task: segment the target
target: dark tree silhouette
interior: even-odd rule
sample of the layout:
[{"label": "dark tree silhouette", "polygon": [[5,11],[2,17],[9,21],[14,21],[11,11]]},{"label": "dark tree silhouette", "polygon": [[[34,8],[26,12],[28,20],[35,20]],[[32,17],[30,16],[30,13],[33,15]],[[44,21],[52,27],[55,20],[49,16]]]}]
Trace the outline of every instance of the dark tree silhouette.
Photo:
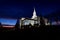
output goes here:
[{"label": "dark tree silhouette", "polygon": [[1,29],[2,25],[0,22],[0,27]]},{"label": "dark tree silhouette", "polygon": [[15,26],[15,30],[19,30],[19,20],[18,18],[16,25]]},{"label": "dark tree silhouette", "polygon": [[45,24],[44,20],[41,14],[40,16],[40,22],[41,26],[44,26]]},{"label": "dark tree silhouette", "polygon": [[2,24],[0,22],[0,30],[2,30]]},{"label": "dark tree silhouette", "polygon": [[30,22],[29,25],[30,26],[32,26]]},{"label": "dark tree silhouette", "polygon": [[58,20],[59,22],[58,17],[56,17],[54,18],[58,26]]}]

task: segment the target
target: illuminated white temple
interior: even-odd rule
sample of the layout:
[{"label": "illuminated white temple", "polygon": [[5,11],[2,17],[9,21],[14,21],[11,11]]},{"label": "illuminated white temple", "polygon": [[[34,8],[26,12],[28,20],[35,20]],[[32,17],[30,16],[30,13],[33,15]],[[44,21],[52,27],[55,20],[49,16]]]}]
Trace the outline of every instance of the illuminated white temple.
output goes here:
[{"label": "illuminated white temple", "polygon": [[[20,21],[20,29],[21,27],[21,26],[28,25],[32,24],[31,25],[31,26],[35,26],[36,25],[40,26],[40,16],[37,16],[35,8],[34,8],[33,12],[33,16],[30,18],[21,18]],[[45,25],[49,25],[51,24],[46,22],[48,22],[48,19],[47,19],[43,17],[43,18]]]},{"label": "illuminated white temple", "polygon": [[[37,15],[36,16],[36,12],[35,7],[33,11],[33,16],[30,18],[21,18],[20,21],[20,26],[23,25],[27,25],[31,24],[33,26],[35,26],[33,25],[38,23],[38,19],[40,21]],[[23,20],[22,21],[22,19],[23,19]],[[40,25],[40,22],[39,23]]]},{"label": "illuminated white temple", "polygon": [[33,15],[31,19],[35,19],[37,17],[36,12],[34,7]]}]

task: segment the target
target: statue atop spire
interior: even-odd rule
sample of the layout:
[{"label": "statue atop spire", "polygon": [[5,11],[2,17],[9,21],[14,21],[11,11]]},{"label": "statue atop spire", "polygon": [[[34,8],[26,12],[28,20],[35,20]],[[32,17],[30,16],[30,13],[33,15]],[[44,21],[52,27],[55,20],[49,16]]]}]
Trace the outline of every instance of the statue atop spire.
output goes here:
[{"label": "statue atop spire", "polygon": [[32,18],[33,20],[36,16],[37,18],[35,7],[34,9]]}]

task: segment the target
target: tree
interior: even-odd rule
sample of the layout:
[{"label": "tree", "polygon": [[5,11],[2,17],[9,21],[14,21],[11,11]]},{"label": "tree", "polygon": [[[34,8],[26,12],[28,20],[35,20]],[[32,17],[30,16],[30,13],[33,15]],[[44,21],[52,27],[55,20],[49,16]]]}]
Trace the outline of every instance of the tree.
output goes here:
[{"label": "tree", "polygon": [[32,26],[30,22],[29,24],[29,28],[33,27]]},{"label": "tree", "polygon": [[0,27],[2,27],[2,24],[0,22]]},{"label": "tree", "polygon": [[58,21],[59,21],[57,16],[56,18],[55,16],[55,20],[58,26]]},{"label": "tree", "polygon": [[2,30],[2,24],[0,22],[0,30]]},{"label": "tree", "polygon": [[43,17],[41,15],[40,20],[41,27],[42,26],[46,25],[45,24]]},{"label": "tree", "polygon": [[19,20],[17,20],[17,22],[15,26],[15,29],[18,30],[19,30]]}]

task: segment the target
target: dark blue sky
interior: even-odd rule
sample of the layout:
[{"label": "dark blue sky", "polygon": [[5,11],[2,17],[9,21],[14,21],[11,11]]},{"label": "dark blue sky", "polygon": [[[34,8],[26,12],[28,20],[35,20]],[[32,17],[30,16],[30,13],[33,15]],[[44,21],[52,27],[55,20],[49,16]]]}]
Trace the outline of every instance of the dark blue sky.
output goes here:
[{"label": "dark blue sky", "polygon": [[[21,1],[17,0],[0,0],[0,17],[2,18],[3,17],[12,18],[16,18],[27,17],[31,17],[33,12],[34,6],[36,10],[38,16],[43,15],[44,16],[54,13],[58,11],[60,11],[60,1],[58,0],[49,0],[51,1],[47,0],[41,0],[43,1],[39,0],[27,0],[29,1],[25,0],[19,0]],[[2,19],[2,21],[3,21],[3,20]]]},{"label": "dark blue sky", "polygon": [[37,12],[38,17],[40,14],[45,15],[47,15],[58,10],[60,10],[60,2],[57,0],[54,1],[50,0],[52,1],[44,0],[40,1],[42,0],[28,0],[30,1],[24,0],[19,0],[21,1],[15,0],[0,0],[0,16],[3,17],[7,17],[16,18],[20,17],[18,18],[25,17],[31,17],[33,12],[33,7],[35,7]]}]

